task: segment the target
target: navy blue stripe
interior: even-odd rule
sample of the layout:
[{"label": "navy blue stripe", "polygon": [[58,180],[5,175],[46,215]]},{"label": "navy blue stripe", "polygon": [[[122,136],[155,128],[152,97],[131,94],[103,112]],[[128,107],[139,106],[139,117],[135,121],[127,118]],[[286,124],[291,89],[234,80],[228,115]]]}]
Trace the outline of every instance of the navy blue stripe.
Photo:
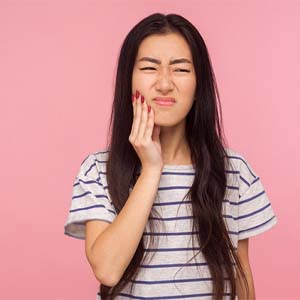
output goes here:
[{"label": "navy blue stripe", "polygon": [[236,205],[234,206],[238,205],[243,204],[243,202],[241,203],[233,201],[227,200],[229,199],[224,199],[223,202],[226,202],[230,204],[231,205]]},{"label": "navy blue stripe", "polygon": [[[234,220],[242,219],[253,215],[258,213],[264,210],[271,205],[270,201],[268,204],[257,210],[247,214],[236,217],[231,215],[227,215],[223,214],[222,217],[226,218],[230,218]],[[173,217],[165,218],[153,217],[149,217],[149,219],[163,221],[175,221],[187,219],[193,219],[193,216],[184,216],[182,217]],[[186,232],[186,234],[191,234],[191,232]],[[158,232],[157,235],[159,235]],[[194,232],[197,233],[199,232]],[[163,235],[162,233],[161,235]],[[169,235],[171,235],[170,233]]]},{"label": "navy blue stripe", "polygon": [[[150,217],[148,218],[152,220],[167,221],[175,221],[187,219],[193,219],[193,216],[185,216],[181,217],[174,217],[164,218],[154,217]],[[240,217],[235,217],[231,215],[221,215],[225,218],[230,218],[234,220],[236,220],[244,218],[255,214],[265,209],[272,204],[269,203],[264,207],[258,210],[253,212],[246,215],[238,216]],[[106,209],[106,210],[115,214],[117,214],[112,210],[108,209],[103,205],[100,204],[96,205],[85,207],[74,209],[69,211],[71,212],[83,210],[87,210],[89,209],[102,207]],[[186,234],[191,234],[191,232],[186,232]],[[160,235],[157,232],[156,235]],[[101,196],[103,195],[99,195],[97,196]],[[160,234],[163,235],[161,232]],[[146,235],[148,234],[146,233],[145,233]],[[168,234],[171,235],[171,233]],[[194,232],[197,233],[199,232]]]},{"label": "navy blue stripe", "polygon": [[[241,157],[233,155],[227,155],[226,157],[230,159],[235,159],[240,160],[245,164],[249,171],[255,179],[256,177],[253,173],[249,167],[247,162]],[[93,154],[91,154],[87,156],[83,162],[90,156],[94,156],[95,157],[94,161],[102,164],[106,165],[108,161],[107,159],[103,160],[100,160]],[[225,172],[232,173],[239,173],[239,171],[237,170],[225,170]],[[94,154],[101,154],[107,153],[110,151],[105,151],[103,152],[101,151]],[[177,173],[176,171],[175,173]]]},{"label": "navy blue stripe", "polygon": [[[137,299],[145,300],[146,299],[152,300],[163,299],[175,299],[188,298],[201,297],[210,296],[214,295],[214,293],[210,293],[192,294],[176,296],[164,296],[144,297],[134,296],[129,294],[123,293],[119,293],[118,295],[130,298]],[[230,293],[223,293],[223,295],[230,295]]]},{"label": "navy blue stripe", "polygon": [[165,268],[182,267],[186,267],[203,266],[207,266],[208,264],[207,262],[203,262],[201,263],[192,263],[188,264],[186,263],[166,264],[148,265],[140,265],[141,268]]},{"label": "navy blue stripe", "polygon": [[[88,176],[88,173],[93,169],[91,168],[96,167],[96,172],[99,174],[106,174],[105,172],[99,171],[98,171],[96,163],[96,161],[100,162],[102,161],[98,161],[95,157],[94,160],[94,161],[88,168],[88,170],[83,174],[86,176]],[[88,155],[81,164],[81,167],[85,161],[91,156],[92,156],[96,157],[92,154],[90,155]]]},{"label": "navy blue stripe", "polygon": [[108,196],[101,194],[95,194],[89,191],[84,192],[83,194],[75,195],[72,196],[72,200],[79,198],[85,197],[85,196],[90,194],[96,198],[98,199],[99,198],[103,198],[107,199],[111,206],[114,207],[113,203],[112,202],[108,197]]},{"label": "navy blue stripe", "polygon": [[236,204],[236,202],[233,202],[228,199],[224,199],[221,201],[225,203],[228,202],[230,204]]},{"label": "navy blue stripe", "polygon": [[[212,281],[213,280],[210,276],[209,278],[191,278],[187,279],[169,280],[151,281],[132,280],[130,280],[130,281],[136,284],[143,284],[147,285],[160,284],[180,283],[191,282],[208,281]],[[229,280],[229,278],[224,278],[225,280]]]},{"label": "navy blue stripe", "polygon": [[248,228],[243,230],[237,231],[239,232],[232,231],[228,231],[229,234],[237,235],[243,232],[251,231],[252,230],[260,227],[266,224],[272,220],[272,219],[276,217],[275,216],[274,214],[271,218],[264,222],[253,227]]},{"label": "navy blue stripe", "polygon": [[[236,220],[248,217],[262,211],[268,207],[272,205],[269,202],[268,204],[261,208],[255,211],[248,214],[235,217],[231,215],[221,215],[225,218],[230,218],[234,220]],[[184,216],[180,217],[174,217],[164,218],[154,217],[150,217],[148,218],[152,220],[167,221],[175,221],[189,219],[193,219],[193,216]],[[94,208],[102,207],[109,211],[115,214],[116,214],[113,210],[107,209],[104,205],[98,204],[100,205],[96,205],[69,210],[72,212],[80,210],[86,210]],[[178,233],[155,233],[155,235],[181,235]],[[87,195],[85,194],[90,194],[90,192],[84,192],[86,193],[76,196],[74,196],[73,199]],[[107,198],[106,196],[102,195],[96,195],[97,198]],[[183,233],[180,234],[184,235],[191,234],[193,233],[191,232],[187,232]],[[147,231],[143,234],[148,235]],[[194,234],[199,233],[194,231],[193,235]],[[188,201],[183,202],[184,203]]]},{"label": "navy blue stripe", "polygon": [[155,217],[149,217],[149,219],[153,220],[168,221],[182,220],[189,219],[193,219],[193,216],[183,216],[179,217],[169,217],[165,218]]},{"label": "navy blue stripe", "polygon": [[80,198],[88,194],[93,194],[89,191],[87,191],[82,194],[72,196],[72,199]]},{"label": "navy blue stripe", "polygon": [[72,199],[81,198],[87,195],[88,194],[90,194],[97,198],[104,198],[108,199],[108,198],[107,196],[102,194],[100,195],[93,194],[92,192],[88,191],[84,192],[83,194],[75,195],[72,196]]},{"label": "navy blue stripe", "polygon": [[160,203],[153,203],[153,206],[161,206],[170,205],[185,204],[192,203],[192,201],[190,200],[186,201],[176,201],[172,202]]},{"label": "navy blue stripe", "polygon": [[[184,204],[188,204],[192,203],[192,200],[187,200],[185,201],[178,201],[168,202],[154,203],[153,206],[162,206],[171,205]],[[234,202],[227,199],[223,199],[222,202],[226,203],[227,202],[231,205],[238,205],[243,204],[243,203],[248,201],[247,199],[244,201],[238,202]],[[253,197],[257,197],[261,194],[265,192],[261,192],[261,193]],[[167,218],[166,220],[168,220]]]},{"label": "navy blue stripe", "polygon": [[[162,175],[195,175],[195,172],[194,171],[188,172],[184,171],[186,172],[180,171],[164,171],[163,170]],[[225,170],[225,173],[233,174],[237,174],[241,172],[237,170]],[[138,174],[140,174],[139,172]]]},{"label": "navy blue stripe", "polygon": [[248,170],[255,179],[257,176],[256,177],[250,169],[246,161],[242,158],[238,156],[228,156],[228,158],[231,158],[241,160],[246,166]]},{"label": "navy blue stripe", "polygon": [[228,218],[232,218],[230,219],[236,220],[248,217],[253,215],[261,211],[262,211],[268,207],[272,205],[271,204],[270,201],[268,204],[261,208],[257,210],[247,214],[238,216],[239,217],[235,217],[231,215],[223,215],[223,217]]},{"label": "navy blue stripe", "polygon": [[[92,184],[95,183],[101,186],[104,190],[109,188],[107,187],[109,186],[105,186],[99,181],[100,177],[96,180],[91,180],[85,181],[79,178],[78,181],[82,182],[88,185],[88,184]],[[169,186],[165,187],[158,187],[157,191],[158,190],[164,190],[185,189],[190,189],[191,186]],[[239,190],[239,187],[233,186],[226,186],[226,188],[231,189]],[[80,184],[77,182],[72,186],[74,187]]]},{"label": "navy blue stripe", "polygon": [[99,162],[97,163],[102,163],[106,165],[108,161],[109,160],[98,160],[96,157],[95,161]]},{"label": "navy blue stripe", "polygon": [[[153,206],[162,206],[171,205],[184,204],[188,204],[192,203],[192,200],[189,200],[185,201],[180,201],[166,202],[158,203],[154,203]],[[223,199],[225,200],[222,200],[222,202],[227,202],[232,205],[238,205],[242,203],[234,202],[233,202],[227,199]],[[156,218],[159,219],[161,218]],[[168,220],[167,218],[166,220]]]},{"label": "navy blue stripe", "polygon": [[[168,222],[166,221],[176,221],[189,219],[193,219],[193,218],[192,214],[191,216],[171,217],[162,218],[158,217],[149,217],[150,220],[155,220]],[[232,218],[233,218],[233,216],[227,215],[223,215],[223,217]]]},{"label": "navy blue stripe", "polygon": [[103,187],[103,184],[100,182],[96,180],[86,180],[88,181],[82,180],[80,177],[78,180],[73,186],[74,187],[80,184],[80,182],[83,182],[85,184],[91,184],[95,183],[100,186]]},{"label": "navy blue stripe", "polygon": [[[162,171],[162,173],[160,174],[165,175],[183,175],[194,176],[195,174],[195,172],[193,171],[188,172],[186,171]],[[138,174],[140,174],[139,172]]]},{"label": "navy blue stripe", "polygon": [[257,177],[252,181],[251,185],[252,185],[259,180],[260,180],[260,177],[259,176]]},{"label": "navy blue stripe", "polygon": [[[183,251],[188,251],[201,250],[201,248],[199,247],[190,247],[186,248],[185,247],[181,248],[146,248],[145,251],[150,252],[166,252]],[[235,246],[234,248],[236,249]]]},{"label": "navy blue stripe", "polygon": [[[149,232],[145,232],[147,233],[143,233],[143,235],[150,236],[178,236],[193,235],[191,234],[195,235],[200,233],[198,232],[177,232],[171,233],[165,232],[161,233],[161,232],[159,233],[155,232],[151,233]],[[235,233],[234,233],[232,234],[237,234]]]},{"label": "navy blue stripe", "polygon": [[95,205],[87,207],[78,208],[70,210],[69,212],[74,212],[83,210],[87,210],[93,208],[95,208],[98,207],[96,208],[103,207],[105,206],[103,205],[98,204],[100,205]]},{"label": "navy blue stripe", "polygon": [[78,208],[69,210],[70,213],[83,210],[87,210],[95,208],[99,208],[101,207],[106,209],[105,210],[107,211],[114,214],[115,215],[117,214],[112,210],[106,208],[105,207],[104,205],[98,204],[96,205],[86,207]]},{"label": "navy blue stripe", "polygon": [[[70,213],[83,210],[87,210],[95,208],[103,207],[106,210],[116,215],[115,211],[111,210],[112,209],[108,209],[103,205],[99,204],[97,205],[96,205],[69,210]],[[240,216],[238,217],[234,217],[230,215],[223,215],[223,217],[228,218],[234,219],[235,220],[250,216],[263,210],[270,206],[270,203],[264,207],[254,212],[247,215]],[[158,232],[151,234],[152,235],[165,236],[170,235],[168,236],[175,235],[185,235],[196,234],[200,232],[190,232],[170,233],[156,233]],[[182,219],[191,219],[194,217],[190,216],[185,216],[187,217],[183,217],[163,218],[153,218],[149,217],[149,219],[159,220],[164,221],[172,221]],[[145,232],[144,235],[150,235],[150,232]]]},{"label": "navy blue stripe", "polygon": [[86,176],[88,176],[88,174],[92,169],[95,165],[96,167],[96,163],[92,163],[94,164],[91,164],[87,171],[83,174]]},{"label": "navy blue stripe", "polygon": [[[159,264],[143,265],[139,265],[139,267],[144,268],[162,268],[162,269],[166,268],[183,267],[187,267],[202,266],[206,266],[209,264],[206,262],[201,262],[199,263],[185,263],[167,264]],[[234,249],[238,250],[237,249],[236,246]],[[233,263],[231,264],[235,265],[237,264]]]},{"label": "navy blue stripe", "polygon": [[196,232],[152,232],[154,233],[148,232],[144,232],[143,235],[152,236],[175,236],[186,235],[190,235],[199,234],[199,231],[194,231]]},{"label": "navy blue stripe", "polygon": [[238,235],[238,232],[232,231],[228,231],[228,234],[234,235]]},{"label": "navy blue stripe", "polygon": [[[190,200],[186,201],[178,201],[172,202],[158,203],[154,203],[153,206],[159,206],[170,205],[174,205],[183,203],[188,204],[193,202]],[[227,202],[231,205],[239,205],[245,203],[243,202],[247,202],[246,200],[241,202],[237,202],[231,201],[227,199],[223,199],[222,202],[226,203]],[[85,193],[80,195],[76,195],[71,198],[73,199],[82,197],[87,194],[91,194],[92,193],[88,191]],[[94,195],[98,198],[104,198],[109,199],[106,195]],[[265,192],[261,192],[261,193],[256,196],[258,196]],[[111,200],[110,203],[112,204]],[[167,218],[166,220],[168,220]]]},{"label": "navy blue stripe", "polygon": [[231,215],[223,215],[223,217],[233,219],[233,220],[237,218]]},{"label": "navy blue stripe", "polygon": [[202,248],[198,247],[190,247],[186,248],[146,248],[145,251],[150,252],[165,252],[182,251],[188,251],[199,250]]},{"label": "navy blue stripe", "polygon": [[[166,187],[159,187],[156,189],[160,191],[163,190],[182,190],[189,189],[192,187],[190,186],[168,186]],[[239,188],[240,187],[230,186],[226,186],[226,188],[231,189],[233,189],[238,190]],[[103,188],[106,189],[108,189],[108,186],[104,186],[103,184]]]},{"label": "navy blue stripe", "polygon": [[109,150],[101,150],[101,151],[94,153],[97,154],[102,154],[109,153]]},{"label": "navy blue stripe", "polygon": [[233,189],[238,190],[239,188],[240,187],[230,186],[225,186],[229,189]]},{"label": "navy blue stripe", "polygon": [[[163,171],[162,174],[167,175],[195,175],[195,172],[193,171],[188,171],[188,172],[184,169],[181,170],[183,171],[176,170],[178,171],[171,171],[173,170],[167,171]],[[237,170],[225,170],[226,173],[236,174],[241,173]],[[95,161],[99,162],[97,163],[103,163],[105,167],[106,165],[107,161],[100,161],[96,159]],[[102,172],[102,174],[107,174],[107,172]],[[140,174],[140,172],[137,172],[137,174]],[[176,164],[175,166],[177,166]]]},{"label": "navy blue stripe", "polygon": [[158,190],[167,190],[182,189],[188,189],[191,187],[189,186],[170,186],[166,187],[158,187]]},{"label": "navy blue stripe", "polygon": [[245,179],[240,175],[241,176],[239,176],[242,181],[243,181],[249,188],[251,184]]},{"label": "navy blue stripe", "polygon": [[234,220],[236,220],[248,217],[258,213],[264,210],[272,204],[270,203],[268,203],[268,204],[261,208],[257,210],[247,214],[239,216],[239,217],[234,218]]},{"label": "navy blue stripe", "polygon": [[240,233],[253,230],[254,229],[258,228],[266,224],[272,220],[274,217],[275,219],[275,215],[271,217],[271,218],[264,222],[255,226],[242,230],[241,230],[237,233]]},{"label": "navy blue stripe", "polygon": [[238,170],[225,170],[226,173],[233,174],[238,174],[241,172]]},{"label": "navy blue stripe", "polygon": [[241,204],[251,201],[265,193],[264,189],[263,191],[253,196],[251,196],[251,197],[241,201],[239,201],[239,204]]}]

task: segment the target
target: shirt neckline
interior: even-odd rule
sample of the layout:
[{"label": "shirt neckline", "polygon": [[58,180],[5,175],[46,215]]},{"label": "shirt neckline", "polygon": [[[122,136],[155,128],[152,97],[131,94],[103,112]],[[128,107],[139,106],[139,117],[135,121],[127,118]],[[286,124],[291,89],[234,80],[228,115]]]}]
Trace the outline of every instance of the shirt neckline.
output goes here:
[{"label": "shirt neckline", "polygon": [[165,164],[163,168],[163,170],[193,170],[194,168],[192,164],[182,165],[177,165],[177,164],[175,165]]},{"label": "shirt neckline", "polygon": [[[182,165],[177,165],[165,164],[163,167],[162,172],[164,171],[168,171],[185,170],[193,170],[191,171],[195,170],[193,165],[192,164]],[[140,174],[141,168],[141,166],[138,170],[139,175]]]}]

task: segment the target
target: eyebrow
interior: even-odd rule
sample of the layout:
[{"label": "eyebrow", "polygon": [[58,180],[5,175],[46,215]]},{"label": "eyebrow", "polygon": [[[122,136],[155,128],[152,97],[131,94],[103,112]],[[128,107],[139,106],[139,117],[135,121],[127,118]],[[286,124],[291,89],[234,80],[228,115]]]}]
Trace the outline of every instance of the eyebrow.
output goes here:
[{"label": "eyebrow", "polygon": [[[189,60],[185,58],[182,58],[178,59],[170,60],[169,65],[181,63],[188,63],[192,64],[193,63]],[[143,61],[147,61],[158,64],[161,64],[161,61],[160,60],[149,57],[142,57],[142,58],[138,60],[138,62]]]}]

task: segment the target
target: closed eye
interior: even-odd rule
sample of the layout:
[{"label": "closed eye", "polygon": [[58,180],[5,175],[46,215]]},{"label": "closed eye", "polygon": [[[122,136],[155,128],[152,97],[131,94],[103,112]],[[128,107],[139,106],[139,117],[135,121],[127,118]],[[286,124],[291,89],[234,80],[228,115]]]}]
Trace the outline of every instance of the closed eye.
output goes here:
[{"label": "closed eye", "polygon": [[[183,69],[177,69],[174,71],[179,71],[177,70],[185,72],[191,72],[189,70]],[[141,70],[154,69],[155,71],[155,68],[151,67],[146,67],[144,68],[139,69]]]}]

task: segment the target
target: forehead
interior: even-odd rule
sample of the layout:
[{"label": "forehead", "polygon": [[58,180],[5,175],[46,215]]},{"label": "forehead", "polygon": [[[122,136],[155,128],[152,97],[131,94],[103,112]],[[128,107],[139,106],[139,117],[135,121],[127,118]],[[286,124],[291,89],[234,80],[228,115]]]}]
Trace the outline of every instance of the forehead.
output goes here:
[{"label": "forehead", "polygon": [[188,44],[184,38],[180,34],[176,33],[170,33],[165,35],[159,35],[157,34],[149,36],[142,41],[140,45],[138,50],[137,59],[138,59],[144,56],[148,56],[164,60],[165,59],[169,61],[170,59],[174,59],[183,57],[192,60],[191,52]]}]

